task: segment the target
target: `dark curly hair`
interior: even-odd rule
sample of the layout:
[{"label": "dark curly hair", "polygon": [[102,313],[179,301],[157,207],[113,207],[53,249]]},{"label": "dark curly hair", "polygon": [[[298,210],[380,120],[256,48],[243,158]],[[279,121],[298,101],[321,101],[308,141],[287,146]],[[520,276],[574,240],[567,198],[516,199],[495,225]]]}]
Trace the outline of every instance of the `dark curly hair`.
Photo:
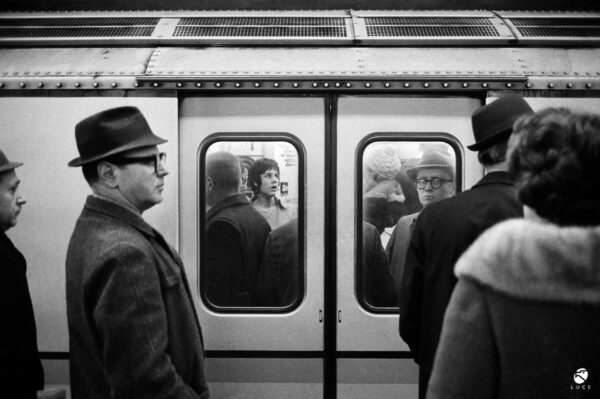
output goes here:
[{"label": "dark curly hair", "polygon": [[262,158],[255,161],[251,166],[248,173],[248,183],[254,194],[254,199],[256,199],[260,191],[262,181],[260,176],[267,171],[273,169],[280,173],[280,169],[278,164],[275,160],[267,158]]},{"label": "dark curly hair", "polygon": [[575,113],[563,108],[554,109],[550,108],[534,114],[522,117],[515,123],[510,145],[509,172],[514,180],[520,201],[535,210],[538,215],[556,224],[563,226],[593,226],[600,225],[600,116],[592,114]]}]

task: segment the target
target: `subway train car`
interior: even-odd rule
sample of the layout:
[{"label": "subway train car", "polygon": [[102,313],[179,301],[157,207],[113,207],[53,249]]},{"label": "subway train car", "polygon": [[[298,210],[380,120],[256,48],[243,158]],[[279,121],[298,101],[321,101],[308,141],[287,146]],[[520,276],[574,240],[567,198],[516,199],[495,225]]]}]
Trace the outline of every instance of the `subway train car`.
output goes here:
[{"label": "subway train car", "polygon": [[[388,230],[400,216],[419,209],[407,186],[391,185],[386,195],[369,196],[369,165],[392,153],[396,160],[394,175],[409,167],[428,147],[446,151],[456,168],[456,192],[470,188],[484,174],[475,154],[465,147],[473,142],[470,116],[476,108],[510,92],[522,95],[535,110],[552,105],[594,112],[600,111],[600,14],[587,12],[414,11],[312,11],[9,12],[0,14],[0,147],[11,158],[25,163],[18,171],[27,201],[16,227],[7,232],[28,260],[28,274],[47,384],[69,390],[69,353],[65,295],[65,258],[68,241],[89,190],[80,170],[66,166],[77,154],[73,128],[78,121],[100,110],[123,105],[139,106],[156,134],[169,140],[160,148],[168,154],[164,201],[144,215],[181,253],[193,291],[206,347],[207,374],[213,398],[417,398],[418,371],[406,344],[399,338],[396,300],[382,298],[381,291],[366,282],[363,220],[376,224],[383,247]],[[204,282],[206,208],[204,175],[206,155],[224,149],[251,163],[263,157],[275,160],[280,168],[277,196],[296,218],[297,267],[287,296],[258,306],[224,304],[207,294]]]}]

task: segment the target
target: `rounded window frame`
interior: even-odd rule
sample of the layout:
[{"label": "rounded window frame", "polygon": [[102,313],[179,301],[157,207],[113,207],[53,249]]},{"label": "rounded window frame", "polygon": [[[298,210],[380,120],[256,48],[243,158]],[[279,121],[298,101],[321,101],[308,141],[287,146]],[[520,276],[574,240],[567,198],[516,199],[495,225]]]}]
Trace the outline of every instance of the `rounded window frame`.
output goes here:
[{"label": "rounded window frame", "polygon": [[[296,310],[305,300],[307,293],[307,268],[305,242],[306,236],[305,208],[306,204],[306,150],[300,139],[291,133],[285,132],[215,132],[206,137],[198,146],[196,158],[197,205],[198,241],[196,245],[196,266],[199,276],[197,286],[198,293],[201,301],[206,308],[218,314],[230,314],[234,313],[251,314],[287,314]],[[299,294],[295,301],[288,305],[276,307],[257,306],[245,307],[229,307],[214,305],[207,297],[203,283],[206,269],[202,267],[204,254],[200,247],[206,238],[206,184],[205,180],[206,168],[206,157],[208,149],[214,144],[222,142],[245,142],[243,141],[262,142],[285,142],[290,144],[295,148],[298,155],[298,206],[297,210],[298,226],[298,246],[299,250],[298,257],[298,264],[301,269],[299,276]]]},{"label": "rounded window frame", "polygon": [[464,178],[464,149],[459,139],[450,133],[444,132],[373,132],[365,136],[358,144],[355,156],[355,173],[356,177],[355,190],[355,240],[354,247],[355,251],[354,264],[354,295],[356,300],[361,308],[371,314],[397,314],[400,307],[377,307],[367,303],[364,297],[361,277],[362,269],[362,247],[364,237],[362,232],[363,212],[363,161],[365,149],[372,144],[380,142],[415,142],[419,143],[440,142],[447,144],[455,151],[455,196],[463,190]]}]

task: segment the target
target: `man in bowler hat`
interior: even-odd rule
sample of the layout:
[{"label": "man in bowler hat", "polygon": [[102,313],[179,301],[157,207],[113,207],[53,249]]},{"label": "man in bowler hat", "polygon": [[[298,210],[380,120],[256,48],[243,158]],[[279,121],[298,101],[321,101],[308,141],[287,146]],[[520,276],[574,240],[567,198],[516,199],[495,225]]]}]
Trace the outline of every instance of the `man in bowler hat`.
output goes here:
[{"label": "man in bowler hat", "polygon": [[2,320],[0,330],[0,393],[8,398],[33,399],[37,397],[36,391],[44,389],[44,374],[38,352],[36,328],[32,303],[26,277],[26,260],[6,234],[6,231],[15,226],[22,207],[26,202],[19,189],[20,181],[15,171],[22,163],[10,162],[2,151],[0,153],[0,316]]},{"label": "man in bowler hat", "polygon": [[400,335],[409,346],[419,367],[419,397],[424,399],[443,322],[444,313],[457,280],[452,271],[457,259],[484,230],[505,219],[522,216],[522,205],[517,201],[515,190],[507,172],[507,142],[512,132],[512,125],[520,116],[533,112],[524,99],[510,94],[476,110],[472,116],[473,131],[476,142],[467,148],[478,153],[478,159],[485,171],[485,176],[470,189],[453,197],[436,202],[426,207],[417,218],[409,244],[400,296]]},{"label": "man in bowler hat", "polygon": [[157,145],[167,142],[153,133],[141,112],[135,107],[120,107],[97,113],[79,122],[74,129],[80,157],[69,162],[69,166],[80,166],[93,194],[88,197],[70,240],[66,263],[67,285],[67,309],[70,344],[70,374],[73,399],[118,398],[207,398],[209,393],[204,373],[204,360],[202,335],[185,272],[179,255],[154,228],[144,221],[142,213],[162,201],[166,155],[158,151]]}]

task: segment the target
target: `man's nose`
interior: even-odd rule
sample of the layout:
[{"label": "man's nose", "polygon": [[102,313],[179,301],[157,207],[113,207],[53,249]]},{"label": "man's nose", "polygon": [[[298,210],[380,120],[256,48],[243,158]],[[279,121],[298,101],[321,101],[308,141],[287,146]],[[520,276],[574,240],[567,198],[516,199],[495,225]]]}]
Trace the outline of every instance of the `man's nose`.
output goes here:
[{"label": "man's nose", "polygon": [[159,177],[163,177],[169,174],[169,172],[165,167],[161,165],[158,169],[157,174]]},{"label": "man's nose", "polygon": [[17,204],[21,206],[25,204],[26,202],[26,200],[22,194],[18,194],[17,200]]}]

